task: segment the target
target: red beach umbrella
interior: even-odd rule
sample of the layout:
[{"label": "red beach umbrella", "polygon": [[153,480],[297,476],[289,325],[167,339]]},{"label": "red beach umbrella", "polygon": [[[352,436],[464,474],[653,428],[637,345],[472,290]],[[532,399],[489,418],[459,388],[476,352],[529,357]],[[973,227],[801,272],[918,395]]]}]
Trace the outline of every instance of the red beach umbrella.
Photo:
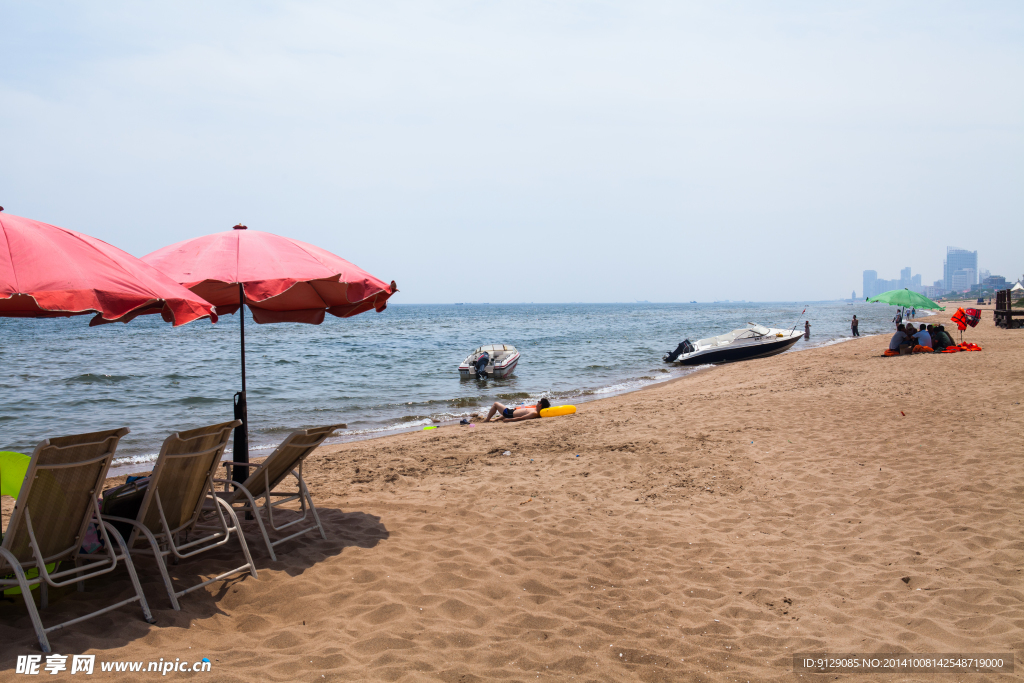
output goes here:
[{"label": "red beach umbrella", "polygon": [[179,326],[200,318],[208,317],[215,322],[217,317],[211,304],[136,257],[93,237],[23,217],[0,213],[0,317],[19,317],[42,318],[94,314],[90,326],[111,322],[127,322],[142,314],[160,313],[164,320]]},{"label": "red beach umbrella", "polygon": [[295,322],[321,324],[327,312],[339,317],[348,317],[373,309],[383,311],[387,300],[397,289],[334,254],[313,245],[238,225],[232,230],[188,240],[163,248],[143,257],[142,260],[215,305],[222,314],[234,313],[240,305],[239,285],[243,287],[245,302],[257,323]]},{"label": "red beach umbrella", "polygon": [[[394,281],[388,284],[341,258],[314,245],[237,225],[234,229],[177,243],[144,256],[142,260],[215,305],[220,313],[233,313],[243,305],[248,306],[256,323],[294,322],[321,324],[327,312],[339,317],[349,317],[369,310],[384,311],[389,297],[398,291]],[[234,462],[248,462],[245,378],[244,309],[240,315],[242,390],[235,394],[235,418],[243,420],[243,425],[235,430]],[[235,471],[244,479],[241,467]]]}]

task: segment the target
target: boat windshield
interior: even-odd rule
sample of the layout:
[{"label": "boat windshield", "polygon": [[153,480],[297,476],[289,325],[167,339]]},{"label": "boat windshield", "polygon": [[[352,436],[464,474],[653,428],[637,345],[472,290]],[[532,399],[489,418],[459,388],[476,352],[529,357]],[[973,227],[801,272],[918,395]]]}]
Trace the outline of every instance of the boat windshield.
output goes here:
[{"label": "boat windshield", "polygon": [[485,352],[489,353],[493,360],[513,353],[517,350],[511,345],[493,344],[479,347],[470,354],[464,362],[464,364],[472,364],[480,354]]},{"label": "boat windshield", "polygon": [[760,337],[770,333],[770,329],[760,325],[751,325],[751,328],[739,329],[717,336],[699,340],[695,345],[697,349],[710,348],[729,345],[739,340]]}]

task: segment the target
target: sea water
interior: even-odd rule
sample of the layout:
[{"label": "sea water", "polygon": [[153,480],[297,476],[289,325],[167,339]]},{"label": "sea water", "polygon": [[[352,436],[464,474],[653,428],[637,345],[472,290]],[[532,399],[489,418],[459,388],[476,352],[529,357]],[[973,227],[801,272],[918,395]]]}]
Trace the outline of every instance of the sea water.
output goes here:
[{"label": "sea water", "polygon": [[[811,322],[811,338],[798,342],[791,352],[849,339],[851,316],[858,315],[862,336],[892,331],[893,307],[877,304],[838,302],[796,303],[635,304],[391,305],[381,314],[370,312],[344,320],[328,316],[323,325],[283,324],[256,325],[248,315],[245,326],[247,389],[251,452],[255,457],[276,445],[290,430],[325,424],[347,423],[332,441],[360,439],[459,420],[486,409],[495,401],[513,405],[546,397],[554,404],[582,403],[677,377],[693,370],[663,363],[662,357],[685,338],[695,341],[753,323],[803,330],[805,319]],[[164,438],[172,432],[233,419],[232,396],[240,388],[239,317],[231,314],[215,324],[200,320],[175,330],[156,316],[143,316],[129,323],[88,327],[88,316],[66,319],[0,319],[0,449],[29,453],[42,438],[128,426],[132,432],[120,442],[117,464],[143,464],[154,459]],[[522,355],[513,377],[503,380],[461,380],[457,367],[476,346],[493,343],[513,344]]]}]

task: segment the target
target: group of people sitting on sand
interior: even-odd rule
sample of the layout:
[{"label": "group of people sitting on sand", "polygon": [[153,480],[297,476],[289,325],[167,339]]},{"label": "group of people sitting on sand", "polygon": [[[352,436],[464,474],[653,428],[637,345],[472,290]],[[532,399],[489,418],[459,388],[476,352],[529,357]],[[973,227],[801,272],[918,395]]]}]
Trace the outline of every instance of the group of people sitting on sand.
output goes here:
[{"label": "group of people sitting on sand", "polygon": [[905,325],[899,324],[896,332],[891,339],[886,355],[900,355],[908,353],[930,353],[942,350],[956,344],[951,337],[945,330],[943,325],[921,325],[919,329],[910,323]]}]

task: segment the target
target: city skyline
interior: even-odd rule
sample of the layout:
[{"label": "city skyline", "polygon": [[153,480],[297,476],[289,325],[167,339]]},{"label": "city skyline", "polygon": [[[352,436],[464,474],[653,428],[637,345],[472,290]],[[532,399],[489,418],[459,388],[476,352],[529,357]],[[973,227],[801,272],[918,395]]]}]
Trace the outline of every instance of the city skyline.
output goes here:
[{"label": "city skyline", "polygon": [[865,269],[862,274],[862,298],[868,298],[893,289],[907,288],[932,298],[943,296],[951,292],[966,292],[975,287],[998,286],[1000,281],[1012,283],[1018,280],[1017,274],[994,273],[989,269],[980,267],[978,252],[954,246],[946,246],[946,256],[942,265],[942,277],[929,284],[924,279],[921,273],[913,275],[911,266],[901,267],[899,278],[889,279],[879,277],[876,269]]}]

